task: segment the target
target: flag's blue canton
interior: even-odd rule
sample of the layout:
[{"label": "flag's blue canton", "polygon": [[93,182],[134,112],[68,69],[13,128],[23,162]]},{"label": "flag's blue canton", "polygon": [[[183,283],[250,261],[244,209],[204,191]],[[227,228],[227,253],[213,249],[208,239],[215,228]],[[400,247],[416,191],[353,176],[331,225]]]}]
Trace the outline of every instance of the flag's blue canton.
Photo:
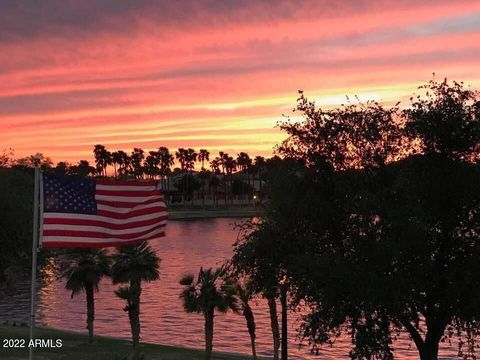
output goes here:
[{"label": "flag's blue canton", "polygon": [[43,174],[44,206],[44,212],[74,213],[85,214],[96,214],[97,210],[97,205],[95,199],[95,181],[90,179],[85,179],[70,177],[65,177]]}]

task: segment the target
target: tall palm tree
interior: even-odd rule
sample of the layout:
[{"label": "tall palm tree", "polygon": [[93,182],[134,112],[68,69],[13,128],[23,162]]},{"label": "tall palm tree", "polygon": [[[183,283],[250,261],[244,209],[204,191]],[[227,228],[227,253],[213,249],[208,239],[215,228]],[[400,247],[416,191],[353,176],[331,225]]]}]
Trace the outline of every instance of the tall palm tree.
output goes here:
[{"label": "tall palm tree", "polygon": [[[186,171],[187,171],[188,164],[187,166],[189,154],[188,156],[188,150],[183,148],[179,148],[175,153],[175,155],[177,159],[180,163],[182,173]],[[186,207],[186,194],[185,194],[188,190],[188,186],[184,188],[184,191],[182,191],[182,202]]]},{"label": "tall palm tree", "polygon": [[186,275],[180,280],[180,284],[185,286],[180,296],[182,300],[185,311],[192,313],[194,312],[203,314],[205,322],[205,335],[206,359],[209,360],[211,357],[213,346],[214,318],[215,310],[225,313],[230,309],[235,312],[239,311],[235,294],[235,284],[230,278],[226,277],[226,270],[223,266],[217,269],[210,268],[205,270],[201,267],[196,281],[193,275]]},{"label": "tall palm tree", "polygon": [[[190,148],[186,149],[180,147],[175,154],[180,163],[182,172],[192,172],[195,166],[195,162],[197,159],[198,154],[196,153],[194,149]],[[183,202],[185,206],[186,204],[185,197],[185,193],[188,193],[190,190],[190,185],[188,181],[189,177],[186,177],[187,181],[185,189],[183,196]],[[193,202],[193,196],[192,199]]]},{"label": "tall palm tree", "polygon": [[212,173],[217,174],[217,175],[220,174],[220,170],[221,162],[220,157],[215,157],[210,163],[210,168],[211,166]]},{"label": "tall palm tree", "polygon": [[[244,152],[240,152],[237,156],[236,162],[238,167],[241,172],[247,176],[247,190],[250,186],[249,175],[248,171],[252,164],[252,160],[248,154]],[[241,182],[242,187],[241,191],[242,195],[243,196],[245,192],[243,186],[243,182]],[[247,197],[248,199],[248,203],[250,203],[250,197],[249,193]]]},{"label": "tall palm tree", "polygon": [[[165,193],[169,186],[169,176],[171,172],[171,166],[175,164],[174,157],[170,152],[168,148],[164,147],[159,147],[157,152],[160,159],[160,174],[162,181],[162,188]],[[165,199],[168,200],[168,198],[166,195]]]},{"label": "tall palm tree", "polygon": [[[220,181],[218,177],[219,169],[218,171],[218,167],[216,172],[211,171],[209,179],[209,185],[208,183],[209,189],[213,189],[213,201],[215,206],[219,205],[218,204],[218,188],[220,184]],[[214,167],[215,166],[212,166],[212,170]]]},{"label": "tall palm tree", "polygon": [[201,185],[202,197],[202,201],[203,207],[205,207],[207,190],[207,185],[209,190],[210,190],[209,181],[212,175],[210,171],[208,170],[202,169],[202,171],[198,174],[198,178],[200,181]]},{"label": "tall palm tree", "polygon": [[277,308],[276,301],[276,297],[273,293],[264,291],[263,295],[267,300],[267,302],[269,309],[270,318],[272,335],[273,339],[273,360],[279,360],[280,336],[280,330],[278,320]]},{"label": "tall palm tree", "polygon": [[150,151],[148,156],[145,158],[143,168],[144,166],[144,172],[148,175],[149,175],[150,180],[154,179],[155,177],[159,172],[159,167],[160,161],[159,154],[155,151]]},{"label": "tall palm tree", "polygon": [[[195,151],[194,149],[190,148],[187,149],[186,158],[186,170],[189,171],[190,175],[191,175],[195,167],[195,163],[197,160],[198,155]],[[187,176],[187,192],[192,192],[191,189],[190,179],[194,177],[190,176],[188,178]],[[192,201],[192,205],[194,200],[194,196],[191,197]]]},{"label": "tall palm tree", "polygon": [[112,157],[112,162],[114,169],[114,175],[116,179],[117,177],[117,165],[119,169],[123,159],[120,152],[119,151],[115,151],[111,153]]},{"label": "tall palm tree", "polygon": [[254,159],[254,163],[255,171],[257,175],[259,183],[259,190],[260,194],[262,190],[262,182],[261,178],[262,173],[264,170],[266,165],[266,161],[264,157],[262,156],[256,156]]},{"label": "tall palm tree", "polygon": [[187,154],[187,150],[183,148],[179,148],[175,153],[175,157],[176,157],[180,164],[181,170],[184,171],[186,170],[186,164],[188,155]]},{"label": "tall palm tree", "polygon": [[221,151],[220,150],[219,154],[220,155],[214,159],[218,162],[219,168],[222,168],[221,169],[223,176],[223,180],[224,194],[225,206],[227,203],[228,196],[227,191],[228,193],[227,185],[228,185],[226,172],[227,168],[227,164],[229,156],[228,153]]},{"label": "tall palm tree", "polygon": [[129,170],[131,159],[129,155],[124,151],[123,150],[119,150],[115,153],[119,154],[117,156],[118,169],[118,173],[119,177],[126,176]]},{"label": "tall palm tree", "polygon": [[252,352],[252,356],[253,360],[257,360],[256,351],[256,346],[255,342],[256,336],[256,327],[255,320],[253,312],[249,303],[252,298],[254,294],[254,289],[250,284],[237,282],[236,289],[237,295],[241,305],[242,313],[245,318],[247,326],[248,331],[250,336]]},{"label": "tall palm tree", "polygon": [[135,178],[138,179],[142,177],[144,173],[143,162],[143,161],[145,157],[144,150],[140,148],[134,148],[131,154],[130,160],[131,158],[131,164]]},{"label": "tall palm tree", "polygon": [[225,163],[229,156],[228,153],[221,151],[220,150],[218,158],[219,159],[219,163],[221,167],[223,175],[224,174],[225,174],[226,169],[225,167]]},{"label": "tall palm tree", "polygon": [[139,344],[140,338],[140,299],[142,288],[142,282],[151,282],[159,279],[159,268],[160,260],[153,249],[149,246],[147,242],[136,245],[125,246],[117,248],[117,252],[113,255],[112,278],[114,284],[129,284],[119,288],[115,293],[118,297],[126,301],[128,305],[123,309],[128,313],[131,329],[133,345],[135,352]]},{"label": "tall palm tree", "polygon": [[69,262],[68,268],[63,272],[62,276],[66,278],[65,288],[71,291],[71,297],[85,290],[87,306],[87,327],[89,335],[89,343],[93,343],[94,327],[93,323],[95,314],[94,305],[94,292],[99,291],[99,284],[102,278],[106,276],[110,276],[110,272],[111,258],[102,249],[89,248],[85,249],[79,249],[74,252],[67,255]]},{"label": "tall palm tree", "polygon": [[104,145],[102,145],[98,144],[94,146],[94,151],[93,149],[94,154],[97,171],[98,175],[106,176],[107,172],[106,173],[107,165],[112,162],[111,161],[111,153],[107,150],[106,149]]},{"label": "tall palm tree", "polygon": [[[236,171],[237,167],[237,163],[235,159],[233,157],[226,155],[224,159],[224,164],[226,172],[226,179],[228,183],[228,186],[226,186],[226,192],[231,191],[232,186],[231,182],[232,174]],[[230,198],[232,202],[233,200],[233,196],[231,196]]]},{"label": "tall palm tree", "polygon": [[239,152],[241,153],[237,154],[237,158],[236,160],[239,167],[240,171],[246,171],[247,167],[252,164],[252,161],[248,154],[244,152]]},{"label": "tall palm tree", "polygon": [[203,172],[205,169],[204,165],[205,161],[209,161],[209,156],[210,154],[208,150],[204,149],[200,149],[198,155],[198,160],[201,161],[202,167]]}]

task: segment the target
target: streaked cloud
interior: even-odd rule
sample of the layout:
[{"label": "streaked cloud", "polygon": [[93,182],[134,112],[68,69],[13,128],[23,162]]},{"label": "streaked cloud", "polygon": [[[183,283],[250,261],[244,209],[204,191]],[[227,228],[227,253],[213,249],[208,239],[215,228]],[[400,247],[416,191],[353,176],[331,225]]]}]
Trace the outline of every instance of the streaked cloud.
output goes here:
[{"label": "streaked cloud", "polygon": [[421,83],[430,79],[433,72],[480,87],[480,3],[465,1],[344,1],[192,1],[173,2],[148,0],[24,1],[5,0],[0,3],[0,123],[0,145],[14,148],[18,157],[39,151],[61,160],[91,159],[91,149],[95,143],[104,143],[113,149],[140,147],[207,147],[214,151],[247,152],[268,155],[283,136],[273,125],[294,107],[298,88],[324,106],[333,106],[344,101],[346,95],[389,101],[407,96]]}]

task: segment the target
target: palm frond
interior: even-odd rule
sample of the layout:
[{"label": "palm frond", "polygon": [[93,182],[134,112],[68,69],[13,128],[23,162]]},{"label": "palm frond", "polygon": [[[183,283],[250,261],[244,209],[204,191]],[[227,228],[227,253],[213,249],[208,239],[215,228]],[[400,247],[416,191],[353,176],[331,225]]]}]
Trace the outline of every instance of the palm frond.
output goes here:
[{"label": "palm frond", "polygon": [[89,249],[77,249],[73,252],[67,253],[65,257],[68,264],[67,268],[63,271],[62,276],[67,279],[65,286],[67,289],[72,291],[72,297],[84,290],[87,284],[93,285],[94,289],[98,290],[98,286],[102,278],[110,275],[111,258],[107,255],[103,249],[87,248]]},{"label": "palm frond", "polygon": [[223,267],[215,269],[210,268],[206,269],[200,268],[196,281],[193,275],[186,275],[180,280],[180,284],[184,286],[184,288],[180,295],[185,311],[190,312],[198,312],[209,313],[215,309],[221,312],[226,312],[230,310],[237,312],[239,311],[238,302],[236,292],[235,283],[226,277],[226,272]]},{"label": "palm frond", "polygon": [[117,252],[113,255],[112,278],[114,284],[130,282],[132,279],[136,279],[148,282],[158,280],[160,275],[159,269],[160,259],[152,248],[145,242],[138,245],[134,245],[117,248]]}]

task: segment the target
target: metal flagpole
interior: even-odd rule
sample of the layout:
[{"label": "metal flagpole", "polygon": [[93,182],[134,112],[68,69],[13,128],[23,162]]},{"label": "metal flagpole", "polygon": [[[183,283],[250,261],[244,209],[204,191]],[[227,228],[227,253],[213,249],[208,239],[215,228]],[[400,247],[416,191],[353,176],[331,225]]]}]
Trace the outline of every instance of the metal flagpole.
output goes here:
[{"label": "metal flagpole", "polygon": [[[32,340],[34,339],[35,318],[35,290],[37,263],[38,244],[39,232],[39,195],[40,191],[39,187],[40,176],[39,159],[36,158],[35,174],[34,179],[34,191],[33,232],[32,257],[31,286],[31,298],[30,321],[30,332],[29,339]],[[33,346],[29,346],[29,359],[32,360],[33,358]]]}]

